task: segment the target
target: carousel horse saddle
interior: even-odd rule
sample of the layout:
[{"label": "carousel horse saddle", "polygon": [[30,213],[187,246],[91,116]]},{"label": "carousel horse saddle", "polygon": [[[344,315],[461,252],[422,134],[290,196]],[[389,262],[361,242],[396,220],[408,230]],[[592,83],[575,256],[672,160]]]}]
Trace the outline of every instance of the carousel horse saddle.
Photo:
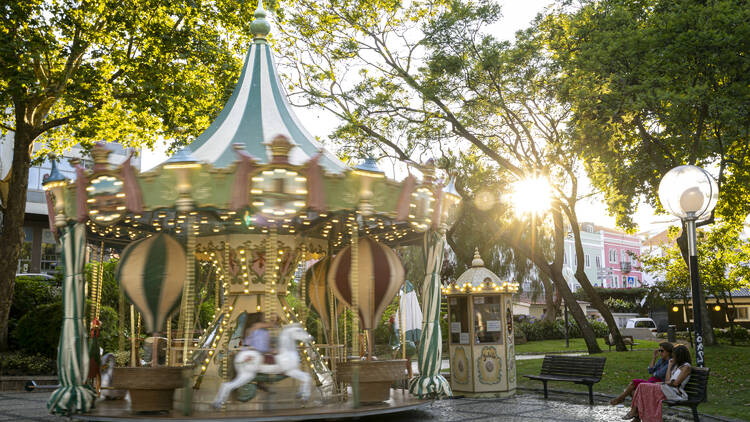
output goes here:
[{"label": "carousel horse saddle", "polygon": [[286,375],[280,374],[263,374],[261,373],[256,376],[254,380],[237,389],[237,398],[239,401],[246,402],[254,398],[259,389],[267,393],[270,393],[269,388],[266,384],[278,382],[288,377]]},{"label": "carousel horse saddle", "polygon": [[268,365],[274,365],[276,362],[275,355],[271,353],[267,353],[263,354],[263,364]]}]

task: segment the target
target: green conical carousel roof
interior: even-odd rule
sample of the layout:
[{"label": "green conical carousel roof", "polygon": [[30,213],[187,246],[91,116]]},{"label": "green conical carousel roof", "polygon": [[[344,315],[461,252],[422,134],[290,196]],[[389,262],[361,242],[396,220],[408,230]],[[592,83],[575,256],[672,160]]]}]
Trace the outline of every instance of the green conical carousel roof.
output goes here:
[{"label": "green conical carousel roof", "polygon": [[[266,163],[271,160],[270,153],[264,143],[268,143],[277,135],[286,135],[294,146],[289,154],[289,159],[292,164],[303,164],[321,151],[322,147],[305,129],[294,112],[279,77],[271,49],[265,38],[270,31],[270,25],[265,19],[266,15],[260,0],[251,29],[255,38],[247,54],[243,68],[236,86],[229,100],[219,115],[201,135],[189,145],[194,157],[202,161],[211,163],[216,167],[226,167],[236,160],[236,155],[232,148],[232,144],[242,144],[247,152],[262,162]],[[340,173],[346,169],[346,165],[329,152],[325,151],[319,162],[327,172]]]}]

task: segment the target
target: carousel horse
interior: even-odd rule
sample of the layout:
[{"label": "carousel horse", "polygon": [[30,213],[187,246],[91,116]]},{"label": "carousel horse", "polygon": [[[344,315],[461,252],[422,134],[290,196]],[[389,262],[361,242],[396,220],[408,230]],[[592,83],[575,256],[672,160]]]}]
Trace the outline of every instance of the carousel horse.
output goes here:
[{"label": "carousel horse", "polygon": [[301,381],[298,396],[306,401],[310,396],[310,390],[311,376],[306,372],[300,369],[300,359],[297,349],[297,342],[309,342],[313,338],[297,323],[284,327],[279,335],[278,344],[278,352],[274,357],[274,363],[264,363],[264,355],[256,350],[249,349],[238,352],[234,359],[234,366],[237,374],[234,379],[221,385],[213,403],[214,408],[220,408],[232,391],[252,381],[258,373],[269,374],[283,374]]},{"label": "carousel horse", "polygon": [[112,353],[108,353],[101,357],[101,389],[100,396],[105,399],[110,400],[117,400],[122,399],[127,395],[127,390],[110,389],[112,381],[113,371],[116,364],[115,357]]}]

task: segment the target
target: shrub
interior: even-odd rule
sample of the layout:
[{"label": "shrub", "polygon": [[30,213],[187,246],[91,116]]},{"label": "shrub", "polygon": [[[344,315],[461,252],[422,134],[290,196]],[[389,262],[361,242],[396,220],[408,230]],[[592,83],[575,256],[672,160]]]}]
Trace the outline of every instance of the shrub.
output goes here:
[{"label": "shrub", "polygon": [[33,355],[29,355],[19,352],[9,352],[7,353],[0,353],[0,375],[10,376],[31,375],[56,375],[56,363],[54,359],[39,354]]},{"label": "shrub", "polygon": [[[21,350],[29,354],[38,354],[49,357],[56,357],[63,316],[62,302],[41,305],[36,307],[20,319],[13,333],[14,340]],[[118,342],[118,316],[115,310],[107,306],[102,306],[100,310],[100,320],[102,324],[100,332],[99,345],[105,352],[117,350]],[[85,315],[88,315],[89,301],[86,307]]]},{"label": "shrub", "polygon": [[[48,280],[43,278],[30,276],[22,276],[16,278],[15,282],[14,293],[9,316],[8,327],[8,332],[12,334],[20,319],[25,315],[29,314],[38,306],[59,301],[61,297],[61,288],[58,282],[54,280]],[[11,348],[19,347],[14,338],[11,337]]]},{"label": "shrub", "polygon": [[215,312],[214,301],[209,299],[202,303],[199,310],[199,315],[198,315],[200,327],[204,328],[209,327],[214,318]]},{"label": "shrub", "polygon": [[[748,340],[749,336],[749,331],[741,326],[734,326],[734,336],[735,340],[743,341]],[[731,332],[729,328],[725,329],[721,329],[715,328],[714,333],[715,337],[730,340],[731,338]]]},{"label": "shrub", "polygon": [[[529,341],[547,340],[554,339],[561,339],[565,338],[565,324],[563,319],[558,319],[553,321],[541,320],[534,322],[528,320],[524,320],[516,323],[515,327],[517,335],[522,335]],[[597,337],[605,337],[608,333],[608,329],[606,324],[602,322],[588,320],[589,323]],[[570,338],[580,338],[582,335],[580,328],[576,322],[571,319],[568,324],[569,328],[568,334]]]},{"label": "shrub", "polygon": [[25,352],[31,354],[40,354],[47,357],[53,357],[56,355],[63,315],[62,302],[57,302],[38,306],[21,318],[14,330],[13,336],[20,349]]},{"label": "shrub", "polygon": [[605,300],[605,304],[609,307],[612,312],[616,312],[631,313],[638,312],[640,307],[637,303],[620,299],[613,298],[609,298]]}]

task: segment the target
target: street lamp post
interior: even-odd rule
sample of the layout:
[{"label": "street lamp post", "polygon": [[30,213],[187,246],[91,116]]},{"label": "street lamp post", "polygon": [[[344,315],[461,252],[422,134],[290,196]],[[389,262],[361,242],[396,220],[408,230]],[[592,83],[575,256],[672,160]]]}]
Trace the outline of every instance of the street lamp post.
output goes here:
[{"label": "street lamp post", "polygon": [[671,169],[663,178],[659,186],[659,198],[665,209],[675,216],[681,219],[685,226],[688,243],[689,265],[692,295],[695,342],[696,365],[700,367],[704,366],[703,330],[702,324],[703,312],[700,299],[701,295],[697,253],[696,222],[707,219],[710,215],[718,199],[718,186],[714,178],[706,171],[700,167],[689,165],[683,165]]}]

